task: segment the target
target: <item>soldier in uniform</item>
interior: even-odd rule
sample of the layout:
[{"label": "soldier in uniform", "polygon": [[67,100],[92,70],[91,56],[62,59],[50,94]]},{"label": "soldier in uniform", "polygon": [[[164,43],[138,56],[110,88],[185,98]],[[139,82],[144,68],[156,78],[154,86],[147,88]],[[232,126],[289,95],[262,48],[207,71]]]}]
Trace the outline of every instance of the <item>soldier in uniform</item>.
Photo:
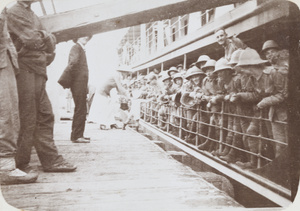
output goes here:
[{"label": "soldier in uniform", "polygon": [[164,85],[163,93],[162,94],[159,98],[160,100],[160,105],[158,109],[158,107],[155,109],[159,110],[159,117],[158,115],[159,121],[159,127],[164,130],[166,130],[167,123],[166,125],[165,123],[166,121],[169,116],[168,116],[170,113],[168,104],[172,98],[172,95],[176,93],[176,91],[173,87],[173,84],[172,79],[167,72],[162,77],[161,79]]},{"label": "soldier in uniform", "polygon": [[275,157],[278,157],[282,151],[286,147],[287,141],[287,103],[286,105],[288,80],[287,75],[288,75],[289,59],[289,54],[288,50],[281,50],[277,52],[276,59],[276,63],[272,64],[273,68],[270,74],[273,86],[273,91],[271,96],[265,98],[260,102],[256,105],[261,109],[263,109],[270,106],[269,115],[269,120],[271,121],[273,136],[275,140],[282,143],[276,143],[274,142],[273,146],[275,153]]},{"label": "soldier in uniform", "polygon": [[[186,106],[188,106],[188,108],[186,112],[187,118],[187,127],[190,131],[195,132],[196,132],[197,121],[198,117],[197,116],[198,114],[196,108],[198,103],[201,108],[201,109],[205,109],[206,105],[205,101],[202,97],[204,93],[202,89],[202,82],[204,78],[206,75],[203,71],[196,66],[194,66],[188,70],[187,74],[186,79],[190,81],[192,85],[192,90],[193,91],[184,93],[181,98],[181,103],[182,103]],[[204,138],[205,137],[202,137],[207,135],[208,128],[207,126],[203,124],[199,124],[199,131],[202,136],[200,138],[200,143],[204,142]],[[195,134],[194,136],[192,132],[186,137],[186,141],[189,143],[195,143]],[[203,112],[200,116],[202,117],[198,120],[203,122],[208,123],[208,116],[207,114]],[[193,103],[189,106],[189,102]]]},{"label": "soldier in uniform", "polygon": [[203,87],[204,94],[202,98],[207,102],[208,102],[207,106],[207,110],[213,113],[209,114],[208,114],[210,119],[209,123],[211,125],[208,130],[208,137],[205,142],[198,146],[198,149],[212,151],[215,145],[214,144],[210,139],[214,139],[218,140],[219,138],[219,130],[220,129],[215,126],[219,126],[220,116],[213,112],[220,112],[221,108],[221,107],[219,103],[213,104],[210,103],[211,99],[220,92],[220,88],[218,84],[218,79],[217,74],[214,73],[216,61],[211,59],[209,59],[202,68],[202,70],[208,75],[204,78],[202,87]]},{"label": "soldier in uniform", "polygon": [[[259,150],[259,138],[254,136],[262,135],[264,137],[272,138],[272,133],[266,122],[262,121],[262,131],[259,126],[260,122],[258,119],[260,116],[264,118],[266,117],[268,112],[268,108],[263,109],[261,110],[257,105],[262,99],[266,97],[271,95],[272,91],[272,87],[270,79],[270,68],[266,68],[265,64],[268,62],[266,60],[262,60],[257,52],[253,49],[247,48],[241,54],[237,66],[240,66],[242,72],[249,75],[247,82],[246,81],[247,91],[245,92],[240,92],[236,94],[231,97],[231,102],[237,102],[238,100],[242,102],[246,102],[253,106],[254,113],[254,117],[251,121],[246,133],[251,136],[247,137],[250,152],[254,154],[250,155],[250,161],[244,163],[239,161],[235,163],[242,168],[257,168],[257,157],[255,154],[262,153]],[[263,144],[267,143],[263,141]]]},{"label": "soldier in uniform", "polygon": [[278,60],[278,53],[280,49],[280,48],[277,43],[273,40],[266,40],[268,41],[264,42],[262,49],[262,53],[269,62],[272,65],[276,65],[276,64]]}]

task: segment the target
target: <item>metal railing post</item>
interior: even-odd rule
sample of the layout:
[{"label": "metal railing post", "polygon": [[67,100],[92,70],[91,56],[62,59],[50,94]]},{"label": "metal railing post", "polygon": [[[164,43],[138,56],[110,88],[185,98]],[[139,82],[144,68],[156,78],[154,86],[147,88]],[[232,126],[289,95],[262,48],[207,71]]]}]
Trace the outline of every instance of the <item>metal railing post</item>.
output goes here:
[{"label": "metal railing post", "polygon": [[225,104],[226,103],[222,102],[221,109],[221,119],[220,130],[219,145],[219,152],[221,153],[223,150],[223,140],[224,142],[223,138],[223,136],[224,128],[223,130],[224,124],[224,110]]},{"label": "metal railing post", "polygon": [[197,109],[196,113],[197,111],[196,122],[196,134],[195,141],[196,139],[195,145],[198,146],[199,144],[199,127],[201,123],[200,122],[202,114],[201,108],[200,105],[197,105]]},{"label": "metal railing post", "polygon": [[179,116],[180,120],[179,127],[180,125],[179,130],[179,138],[182,139],[182,128],[183,122],[182,124],[183,119],[182,121],[183,116],[183,112],[182,109],[183,109],[181,105],[180,104],[179,111]]},{"label": "metal railing post", "polygon": [[262,123],[263,125],[262,120],[262,118],[263,110],[258,111],[260,112],[259,115],[259,136],[258,151],[257,158],[258,156],[257,163],[257,168],[260,168],[262,164],[261,162],[262,162],[261,158],[262,146]]},{"label": "metal railing post", "polygon": [[166,105],[167,107],[166,111],[167,109],[167,121],[166,119],[167,123],[166,121],[167,127],[167,131],[169,134],[170,128],[170,105],[168,104]]}]

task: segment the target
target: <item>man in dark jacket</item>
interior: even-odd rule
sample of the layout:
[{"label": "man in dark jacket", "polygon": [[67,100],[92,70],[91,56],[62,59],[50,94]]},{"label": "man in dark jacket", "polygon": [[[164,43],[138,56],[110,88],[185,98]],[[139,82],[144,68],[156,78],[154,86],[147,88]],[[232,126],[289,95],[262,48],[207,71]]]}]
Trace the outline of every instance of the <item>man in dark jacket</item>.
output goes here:
[{"label": "man in dark jacket", "polygon": [[66,67],[67,71],[70,71],[72,77],[71,82],[71,90],[75,105],[75,108],[72,125],[71,141],[75,143],[89,143],[90,139],[83,136],[84,131],[85,127],[85,123],[87,112],[87,106],[86,101],[88,90],[88,77],[89,73],[87,63],[85,51],[85,46],[92,37],[82,37],[77,40],[74,40],[76,43],[72,48],[70,52],[68,66]]},{"label": "man in dark jacket", "polygon": [[6,9],[0,15],[0,88],[0,158],[0,176],[1,184],[17,184],[34,182],[38,176],[36,172],[29,173],[23,172],[16,168],[15,163],[15,157],[20,126],[19,115],[17,86],[15,76],[16,70],[18,70],[17,53],[8,32],[6,21]]},{"label": "man in dark jacket", "polygon": [[7,18],[8,28],[12,39],[18,53],[19,74],[17,76],[17,83],[19,98],[20,124],[20,132],[18,142],[18,148],[16,156],[16,164],[18,168],[24,171],[31,169],[29,165],[32,147],[34,146],[44,170],[48,172],[74,171],[77,167],[70,164],[63,159],[59,154],[53,139],[53,135],[54,117],[49,99],[45,88],[47,77],[46,71],[47,59],[47,53],[53,53],[55,49],[56,40],[53,34],[46,31],[41,22],[31,9],[31,5],[35,0],[18,0],[18,2],[8,10]]}]

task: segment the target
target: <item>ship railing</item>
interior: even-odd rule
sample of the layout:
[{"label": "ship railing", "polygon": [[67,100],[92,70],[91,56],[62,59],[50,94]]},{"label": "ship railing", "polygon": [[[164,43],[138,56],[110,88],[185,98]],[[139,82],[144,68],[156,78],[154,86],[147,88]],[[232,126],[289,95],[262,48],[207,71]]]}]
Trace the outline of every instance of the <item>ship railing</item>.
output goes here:
[{"label": "ship railing", "polygon": [[[191,107],[180,106],[178,107],[173,103],[163,103],[150,101],[146,103],[141,103],[141,116],[144,121],[156,126],[159,129],[176,136],[190,144],[200,148],[205,143],[211,142],[208,147],[201,149],[212,153],[212,155],[220,155],[227,146],[231,150],[236,150],[235,155],[243,155],[233,160],[238,161],[249,162],[251,161],[249,157],[254,156],[256,161],[254,168],[260,168],[272,161],[276,155],[276,149],[278,157],[278,150],[287,147],[287,137],[284,141],[274,139],[272,135],[271,123],[277,123],[283,127],[287,127],[287,122],[277,121],[273,121],[266,117],[264,110],[253,111],[255,115],[247,116],[228,111],[229,102],[222,102],[220,111],[212,111],[207,109],[206,105],[197,104]],[[245,124],[246,126],[243,131],[241,124]],[[252,131],[248,130],[251,123]],[[229,143],[227,139],[232,139]]]}]

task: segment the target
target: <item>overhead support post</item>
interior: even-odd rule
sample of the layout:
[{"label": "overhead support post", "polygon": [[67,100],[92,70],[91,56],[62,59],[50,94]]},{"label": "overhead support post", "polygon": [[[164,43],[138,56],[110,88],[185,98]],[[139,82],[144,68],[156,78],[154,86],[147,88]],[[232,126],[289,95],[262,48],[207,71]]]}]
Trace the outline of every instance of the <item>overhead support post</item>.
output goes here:
[{"label": "overhead support post", "polygon": [[165,70],[164,69],[164,63],[162,61],[161,66],[161,71]]},{"label": "overhead support post", "polygon": [[184,58],[183,69],[187,70],[185,69],[187,69],[186,66],[187,56],[188,55],[184,54]]}]

